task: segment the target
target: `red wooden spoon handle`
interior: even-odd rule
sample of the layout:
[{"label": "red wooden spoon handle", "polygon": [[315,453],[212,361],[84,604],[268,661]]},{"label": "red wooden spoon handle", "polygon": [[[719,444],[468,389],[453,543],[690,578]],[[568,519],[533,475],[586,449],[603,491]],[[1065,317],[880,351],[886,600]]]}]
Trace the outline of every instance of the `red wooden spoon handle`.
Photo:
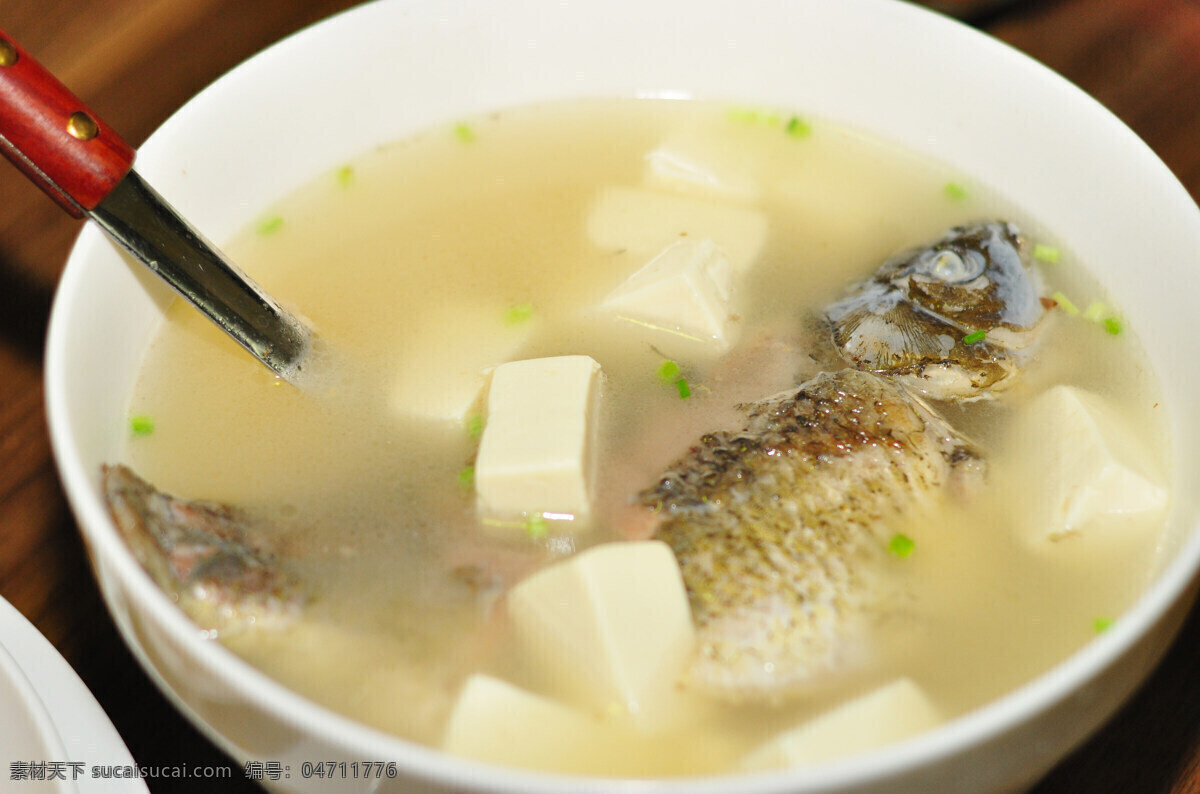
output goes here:
[{"label": "red wooden spoon handle", "polygon": [[74,95],[0,29],[0,151],[44,191],[74,216],[80,217],[100,203],[133,166],[134,149],[94,114]]}]

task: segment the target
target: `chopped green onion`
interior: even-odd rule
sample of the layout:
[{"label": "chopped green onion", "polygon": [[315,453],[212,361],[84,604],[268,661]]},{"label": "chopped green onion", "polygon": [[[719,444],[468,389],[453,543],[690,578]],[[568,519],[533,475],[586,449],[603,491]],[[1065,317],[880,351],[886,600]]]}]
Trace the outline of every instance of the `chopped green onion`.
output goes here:
[{"label": "chopped green onion", "polygon": [[729,119],[743,123],[760,124],[771,126],[777,125],[781,123],[781,118],[777,112],[752,108],[738,107],[730,109],[727,113]]},{"label": "chopped green onion", "polygon": [[665,382],[670,383],[674,382],[680,375],[681,371],[679,366],[674,360],[667,360],[662,363],[658,369],[658,377]]},{"label": "chopped green onion", "polygon": [[343,188],[351,187],[355,180],[355,173],[353,167],[349,165],[345,165],[338,169],[336,173],[336,179],[339,186]]},{"label": "chopped green onion", "polygon": [[1052,264],[1058,262],[1060,254],[1059,248],[1045,244],[1039,243],[1034,245],[1032,253],[1033,258],[1046,263]]},{"label": "chopped green onion", "polygon": [[465,418],[464,423],[464,427],[469,437],[475,439],[480,437],[484,428],[484,421],[483,414],[472,414]]},{"label": "chopped green onion", "polygon": [[131,416],[130,423],[131,430],[134,435],[143,436],[152,434],[155,428],[154,418],[144,415]]},{"label": "chopped green onion", "polygon": [[1106,315],[1108,308],[1106,304],[1098,301],[1092,301],[1083,312],[1083,317],[1094,322],[1099,322]]},{"label": "chopped green onion", "polygon": [[1111,617],[1102,616],[1094,619],[1093,624],[1093,631],[1098,634],[1102,633],[1111,627],[1115,621]]},{"label": "chopped green onion", "polygon": [[505,324],[511,326],[520,324],[526,321],[532,316],[534,308],[532,303],[523,303],[509,308],[505,313],[504,318]]},{"label": "chopped green onion", "polygon": [[535,513],[530,515],[526,522],[526,530],[530,537],[535,540],[543,539],[548,536],[548,525],[544,515],[541,513]]},{"label": "chopped green onion", "polygon": [[947,182],[943,188],[943,192],[946,197],[953,201],[964,201],[968,196],[966,188],[958,182]]},{"label": "chopped green onion", "polygon": [[1056,291],[1050,297],[1069,315],[1075,315],[1079,314],[1079,309],[1075,304],[1060,291]]},{"label": "chopped green onion", "polygon": [[902,559],[910,556],[915,548],[915,542],[909,537],[900,533],[893,535],[888,544],[888,551],[895,556]]},{"label": "chopped green onion", "polygon": [[459,485],[465,488],[469,489],[473,487],[474,483],[475,470],[474,466],[467,466],[458,473],[457,478]]},{"label": "chopped green onion", "polygon": [[476,134],[472,127],[465,123],[460,123],[454,126],[453,132],[455,136],[460,142],[469,143],[476,140]]},{"label": "chopped green onion", "polygon": [[276,232],[284,226],[284,219],[278,215],[272,215],[260,221],[257,227],[257,231],[261,234],[268,235]]},{"label": "chopped green onion", "polygon": [[1103,320],[1103,326],[1108,333],[1115,336],[1120,334],[1122,330],[1122,324],[1118,317],[1110,316]]},{"label": "chopped green onion", "polygon": [[812,131],[811,125],[797,116],[792,116],[786,124],[784,129],[786,134],[794,138],[804,138],[809,136]]},{"label": "chopped green onion", "polygon": [[986,336],[986,329],[980,329],[964,336],[962,340],[964,344],[971,345],[983,341]]},{"label": "chopped green onion", "polygon": [[682,371],[678,363],[672,360],[664,360],[657,370],[657,374],[660,380],[667,384],[671,384],[675,386],[681,399],[685,399],[691,396],[690,386],[682,375]]}]

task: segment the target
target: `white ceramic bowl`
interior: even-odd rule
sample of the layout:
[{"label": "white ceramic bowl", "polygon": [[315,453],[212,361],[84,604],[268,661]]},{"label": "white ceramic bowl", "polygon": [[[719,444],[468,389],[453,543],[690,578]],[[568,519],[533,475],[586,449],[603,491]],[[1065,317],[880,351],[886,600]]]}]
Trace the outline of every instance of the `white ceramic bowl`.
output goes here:
[{"label": "white ceramic bowl", "polygon": [[[1184,302],[1200,240],[1200,211],[1164,165],[1115,117],[1066,81],[1005,46],[957,23],[894,0],[510,0],[504,3],[396,0],[362,6],[281,42],[227,75],[182,108],[142,148],[137,166],[144,176],[214,239],[223,240],[281,195],[375,144],[467,114],[554,98],[596,95],[698,97],[789,108],[851,124],[947,162],[1016,201],[1075,251],[1118,297],[1161,376],[1176,448],[1170,554],[1151,589],[1112,629],[1049,672],[1009,695],[936,731],[868,755],[793,772],[658,783],[548,778],[466,762],[381,734],[317,707],[261,675],[218,645],[206,642],[133,561],[108,518],[98,489],[98,467],[116,456],[126,402],[143,351],[171,297],[166,289],[120,257],[93,227],[85,230],[70,257],[54,307],[48,343],[47,394],[50,428],[63,480],[114,619],[141,662],[179,707],[236,759],[281,760],[290,770],[289,788],[317,788],[321,781],[302,779],[303,761],[370,758],[397,761],[401,777],[383,782],[388,790],[590,791],[887,792],[1013,791],[1027,787],[1109,716],[1164,652],[1193,597],[1189,584],[1200,560],[1196,502],[1188,495],[1197,473],[1200,391],[1192,346],[1191,312]],[[369,790],[377,781],[343,781],[337,786]]]}]

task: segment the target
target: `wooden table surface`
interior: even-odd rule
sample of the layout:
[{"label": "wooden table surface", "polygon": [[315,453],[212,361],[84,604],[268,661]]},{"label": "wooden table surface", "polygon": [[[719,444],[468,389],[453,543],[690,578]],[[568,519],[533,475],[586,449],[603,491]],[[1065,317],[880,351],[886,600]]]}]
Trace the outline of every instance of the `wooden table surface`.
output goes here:
[{"label": "wooden table surface", "polygon": [[[74,667],[105,708],[137,761],[145,766],[218,765],[232,768],[235,776],[220,785],[222,791],[257,790],[238,766],[205,740],[158,693],[120,640],[99,596],[54,468],[45,421],[42,380],[44,338],[52,295],[70,245],[80,227],[7,165],[0,164],[0,594],[31,620]],[[337,0],[0,0],[0,24],[136,146],[179,105],[230,67],[291,32],[356,3]],[[1098,99],[1144,138],[1195,196],[1200,198],[1200,0],[1026,0],[988,11],[974,23],[1055,69]],[[1114,720],[1043,780],[1036,792],[1200,792],[1200,611],[1195,612],[1156,673]],[[149,780],[152,792],[217,790],[203,780]],[[10,774],[0,747],[0,789]]]}]

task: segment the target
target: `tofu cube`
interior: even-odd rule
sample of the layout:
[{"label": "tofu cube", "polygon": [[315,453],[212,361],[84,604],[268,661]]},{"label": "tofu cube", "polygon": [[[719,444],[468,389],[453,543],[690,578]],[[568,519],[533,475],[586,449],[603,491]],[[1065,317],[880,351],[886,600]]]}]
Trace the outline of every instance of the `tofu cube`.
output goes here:
[{"label": "tofu cube", "polygon": [[1102,397],[1084,390],[1067,386],[1055,386],[1034,400],[1015,421],[1009,443],[1014,462],[1012,493],[1021,493],[1032,508],[1024,530],[1030,540],[1056,539],[1069,533],[1086,532],[1102,526],[1111,527],[1114,519],[1164,511],[1168,494],[1152,473],[1146,449],[1125,421]]},{"label": "tofu cube", "polygon": [[444,316],[432,317],[407,328],[394,355],[397,373],[390,397],[390,405],[397,413],[422,419],[462,421],[479,407],[488,369],[514,357],[530,336],[534,323],[511,324],[504,321],[506,307],[484,301],[463,303]]},{"label": "tofu cube", "polygon": [[554,521],[555,527],[576,530],[585,525],[591,510],[593,465],[600,387],[600,365],[588,356],[564,356],[509,362],[494,368],[487,394],[486,418],[475,465],[477,508],[482,517],[500,520],[489,526],[499,534],[519,534],[525,531],[519,520],[537,514],[551,514],[568,520]]},{"label": "tofu cube", "polygon": [[785,768],[848,756],[902,740],[934,727],[942,721],[942,715],[920,687],[908,678],[902,678],[841,705],[776,737],[744,757],[740,765],[743,770],[754,771]]},{"label": "tofu cube", "polygon": [[654,256],[668,246],[685,238],[710,238],[727,253],[735,275],[745,273],[753,266],[766,240],[767,220],[763,212],[739,204],[671,194],[650,189],[617,186],[604,189],[593,202],[587,222],[588,235],[594,244],[604,249],[628,251],[640,256]]},{"label": "tofu cube", "polygon": [[706,343],[719,350],[725,350],[731,342],[729,305],[733,274],[729,258],[710,238],[678,242],[668,247],[609,294],[602,305],[620,318],[633,321],[665,334],[675,334]]},{"label": "tofu cube", "polygon": [[718,198],[748,202],[758,200],[763,193],[755,174],[754,160],[759,154],[755,147],[748,147],[741,136],[720,135],[712,130],[699,129],[690,125],[672,133],[645,157],[645,183],[651,187],[705,194]]},{"label": "tofu cube", "polygon": [[511,590],[506,603],[516,636],[525,655],[549,683],[549,689],[575,705],[624,718],[646,732],[664,730],[688,710],[671,708],[677,701],[676,684],[694,647],[694,630],[682,577],[671,549],[660,541],[632,541],[601,544],[534,574]]},{"label": "tofu cube", "polygon": [[483,674],[475,674],[466,681],[449,720],[443,737],[442,748],[448,752],[481,761],[548,771],[583,773],[604,773],[605,758],[620,757],[622,737],[598,716],[586,713]]}]

